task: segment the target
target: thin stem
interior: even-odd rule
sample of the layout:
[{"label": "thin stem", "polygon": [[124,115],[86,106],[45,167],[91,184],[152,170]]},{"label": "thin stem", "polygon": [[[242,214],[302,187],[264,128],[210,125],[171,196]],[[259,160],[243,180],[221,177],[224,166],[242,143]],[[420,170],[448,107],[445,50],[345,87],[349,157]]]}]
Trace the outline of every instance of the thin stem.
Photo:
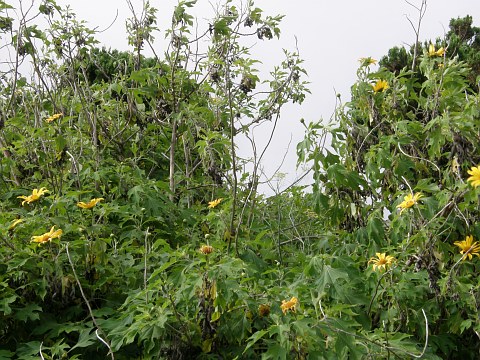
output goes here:
[{"label": "thin stem", "polygon": [[75,279],[80,290],[81,294],[82,297],[88,309],[90,317],[91,317],[93,323],[97,329],[96,330],[96,335],[98,330],[102,331],[101,332],[107,340],[101,339],[97,334],[97,336],[109,349],[109,353],[112,360],[114,360],[114,355],[111,349],[110,343],[109,343],[105,333],[103,332],[97,322],[90,304],[85,294],[82,286],[76,272],[75,267],[71,258],[69,251],[69,243],[66,243],[66,248],[65,246],[67,256]]}]

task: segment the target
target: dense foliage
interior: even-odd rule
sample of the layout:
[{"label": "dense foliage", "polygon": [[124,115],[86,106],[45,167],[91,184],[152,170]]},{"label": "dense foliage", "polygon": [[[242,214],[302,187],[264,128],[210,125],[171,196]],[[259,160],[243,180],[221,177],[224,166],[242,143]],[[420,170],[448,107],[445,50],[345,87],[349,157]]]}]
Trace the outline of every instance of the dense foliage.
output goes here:
[{"label": "dense foliage", "polygon": [[[281,16],[267,16],[251,2],[240,4],[229,0],[219,7],[202,33],[191,14],[196,1],[180,1],[173,14],[171,27],[165,32],[170,44],[162,56],[155,53],[156,9],[146,2],[140,16],[133,14],[126,27],[131,53],[98,48],[93,32],[68,9],[62,9],[52,0],[45,0],[27,8],[0,0],[0,35],[9,56],[0,80],[0,359],[100,358],[125,359],[204,359],[477,358],[479,354],[480,310],[478,198],[480,181],[479,124],[477,49],[480,35],[471,18],[453,20],[448,40],[425,44],[415,60],[406,49],[394,49],[375,72],[373,58],[362,58],[350,102],[338,107],[334,123],[306,123],[306,137],[297,147],[300,162],[311,163],[315,179],[311,192],[295,185],[268,198],[258,193],[264,150],[252,147],[252,158],[238,157],[237,142],[241,136],[252,140],[255,127],[263,122],[279,123],[282,106],[289,102],[301,103],[308,92],[301,60],[296,53],[284,52],[285,58],[265,76],[250,55],[251,41],[267,41],[279,36]],[[152,58],[143,56],[147,46],[155,52]]]}]

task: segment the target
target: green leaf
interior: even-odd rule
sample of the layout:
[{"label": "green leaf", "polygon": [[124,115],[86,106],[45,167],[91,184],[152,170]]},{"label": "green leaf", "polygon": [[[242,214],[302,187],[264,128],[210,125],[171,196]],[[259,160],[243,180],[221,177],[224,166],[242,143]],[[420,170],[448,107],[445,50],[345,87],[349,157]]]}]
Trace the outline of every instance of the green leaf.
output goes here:
[{"label": "green leaf", "polygon": [[272,344],[274,345],[270,346],[265,354],[262,354],[262,360],[272,359],[275,360],[286,360],[287,358],[287,350],[278,344]]},{"label": "green leaf", "polygon": [[384,222],[380,219],[377,217],[371,217],[368,222],[367,227],[367,231],[369,239],[374,240],[378,245],[382,244],[385,237]]},{"label": "green leaf", "polygon": [[347,280],[348,282],[349,276],[345,271],[337,269],[325,264],[322,269],[316,282],[318,292],[321,293],[329,289],[333,289],[335,291],[329,291],[330,294],[335,297],[345,298],[347,289],[344,285]]},{"label": "green leaf", "polygon": [[435,192],[440,191],[439,187],[437,183],[433,183],[432,184],[431,179],[422,179],[421,178],[415,187],[416,190],[426,192],[431,193]]},{"label": "green leaf", "polygon": [[0,10],[11,9],[13,9],[13,7],[5,2],[4,1],[0,1]]},{"label": "green leaf", "polygon": [[461,335],[465,330],[467,330],[471,327],[473,323],[471,319],[469,319],[462,321],[460,324],[460,331]]},{"label": "green leaf", "polygon": [[215,322],[216,321],[221,317],[221,313],[219,311],[216,311],[212,314],[211,318],[211,322]]},{"label": "green leaf", "polygon": [[0,359],[11,359],[13,357],[14,353],[7,350],[0,350]]},{"label": "green leaf", "polygon": [[27,320],[39,320],[39,313],[43,312],[42,311],[42,308],[36,304],[30,304],[25,307],[15,311],[15,318],[16,318],[21,321],[27,322]]},{"label": "green leaf", "polygon": [[365,188],[369,187],[365,180],[361,178],[357,172],[347,170],[342,164],[336,164],[332,165],[327,168],[327,173],[329,178],[332,182],[338,186],[346,186],[352,189],[357,190],[361,190],[361,187]]},{"label": "green leaf", "polygon": [[89,329],[84,329],[80,331],[79,337],[77,342],[70,350],[70,351],[76,348],[82,348],[87,347],[93,344],[97,341],[98,341],[96,338],[95,331],[92,330],[94,329],[87,328]]},{"label": "green leaf", "polygon": [[260,330],[256,332],[247,339],[248,340],[247,345],[244,350],[242,354],[242,355],[258,341],[265,335],[269,333],[269,331],[265,330]]},{"label": "green leaf", "polygon": [[3,312],[4,315],[8,315],[11,314],[12,310],[10,306],[8,305],[14,303],[18,296],[14,294],[8,297],[1,299],[0,300],[0,312]]}]

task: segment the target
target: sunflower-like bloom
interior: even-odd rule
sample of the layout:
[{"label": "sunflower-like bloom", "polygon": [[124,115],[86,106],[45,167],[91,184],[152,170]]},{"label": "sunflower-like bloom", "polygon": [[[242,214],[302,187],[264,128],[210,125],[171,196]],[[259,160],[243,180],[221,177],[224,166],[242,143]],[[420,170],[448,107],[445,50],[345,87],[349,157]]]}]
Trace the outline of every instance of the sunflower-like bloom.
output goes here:
[{"label": "sunflower-like bloom", "polygon": [[224,198],[220,198],[216,199],[212,201],[208,202],[208,208],[214,208],[218,205],[220,204],[223,199]]},{"label": "sunflower-like bloom", "polygon": [[39,200],[40,197],[46,193],[50,191],[43,187],[39,189],[33,189],[32,194],[28,196],[18,196],[17,198],[23,199],[22,206],[26,203],[30,204],[31,203],[35,201]]},{"label": "sunflower-like bloom", "polygon": [[377,60],[376,60],[371,57],[368,57],[364,58],[360,58],[359,61],[360,62],[362,67],[367,67],[371,65],[373,65],[377,63]]},{"label": "sunflower-like bloom", "polygon": [[375,93],[380,92],[382,92],[388,89],[389,87],[387,81],[383,80],[379,80],[374,84],[372,84],[373,89]]},{"label": "sunflower-like bloom", "polygon": [[94,198],[87,203],[83,202],[79,202],[78,201],[77,206],[84,209],[90,209],[94,207],[97,203],[105,199],[103,198]]},{"label": "sunflower-like bloom", "polygon": [[209,245],[204,245],[202,246],[201,246],[199,250],[202,254],[207,255],[211,254],[213,251],[213,247]]},{"label": "sunflower-like bloom", "polygon": [[473,167],[469,170],[466,172],[471,175],[467,180],[474,188],[480,186],[480,166],[476,166],[478,167]]},{"label": "sunflower-like bloom", "polygon": [[470,235],[465,237],[467,238],[463,241],[458,241],[454,243],[457,246],[461,249],[459,253],[463,254],[462,261],[466,260],[468,256],[469,261],[470,260],[472,259],[473,255],[478,255],[476,256],[480,257],[480,245],[477,241],[473,242],[473,237],[474,236]]},{"label": "sunflower-like bloom", "polygon": [[429,45],[428,54],[431,57],[440,56],[440,57],[444,55],[445,51],[446,50],[442,47],[437,50],[435,50],[435,47],[432,43]]},{"label": "sunflower-like bloom", "polygon": [[400,213],[402,213],[404,210],[409,208],[416,204],[421,197],[423,197],[424,196],[420,193],[416,193],[413,195],[414,194],[409,194],[404,197],[404,201],[403,201],[396,207],[401,209]]},{"label": "sunflower-like bloom", "polygon": [[378,271],[386,270],[386,268],[392,264],[395,260],[396,259],[392,256],[386,255],[386,253],[376,253],[376,257],[372,257],[369,261],[368,264],[373,263],[373,270],[375,271],[380,270]]},{"label": "sunflower-like bloom", "polygon": [[295,297],[293,297],[289,300],[282,300],[281,309],[284,315],[286,314],[288,310],[291,310],[293,312],[295,312],[296,305],[298,304],[298,299]]},{"label": "sunflower-like bloom", "polygon": [[46,122],[49,123],[54,121],[58,119],[63,116],[63,113],[58,113],[53,115],[52,115],[46,119]]},{"label": "sunflower-like bloom", "polygon": [[8,228],[9,231],[13,230],[18,224],[24,221],[24,219],[18,219],[14,220]]},{"label": "sunflower-like bloom", "polygon": [[42,244],[47,242],[50,241],[55,238],[59,238],[63,233],[62,229],[55,230],[55,226],[52,226],[52,227],[49,232],[43,234],[38,236],[32,236],[31,242],[33,242]]}]

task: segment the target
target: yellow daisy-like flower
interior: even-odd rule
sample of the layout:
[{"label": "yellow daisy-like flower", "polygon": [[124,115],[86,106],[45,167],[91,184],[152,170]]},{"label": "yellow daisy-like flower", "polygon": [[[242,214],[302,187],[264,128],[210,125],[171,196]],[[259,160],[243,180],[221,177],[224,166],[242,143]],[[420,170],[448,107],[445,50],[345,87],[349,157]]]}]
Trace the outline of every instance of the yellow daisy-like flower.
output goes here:
[{"label": "yellow daisy-like flower", "polygon": [[31,203],[38,200],[41,196],[50,191],[43,187],[39,189],[33,189],[32,194],[28,196],[18,196],[17,198],[23,199],[22,206],[26,203],[30,204]]},{"label": "yellow daisy-like flower", "polygon": [[94,198],[87,203],[83,202],[79,202],[78,201],[77,206],[84,209],[90,209],[94,207],[97,203],[105,199],[103,198]]},{"label": "yellow daisy-like flower", "polygon": [[283,300],[281,306],[280,306],[284,315],[286,314],[288,310],[291,310],[293,312],[295,312],[296,305],[298,304],[298,299],[295,297],[293,297],[289,300]]},{"label": "yellow daisy-like flower", "polygon": [[18,219],[14,220],[8,228],[9,231],[13,230],[18,224],[24,221],[23,219]]},{"label": "yellow daisy-like flower", "polygon": [[220,198],[216,199],[212,201],[208,202],[208,208],[214,208],[218,205],[220,204],[223,199],[224,198]]},{"label": "yellow daisy-like flower", "polygon": [[379,80],[374,84],[372,84],[373,89],[375,93],[380,92],[382,92],[388,89],[389,87],[387,81],[383,80]]},{"label": "yellow daisy-like flower", "polygon": [[477,241],[473,242],[473,236],[470,235],[465,237],[467,238],[463,241],[458,241],[453,243],[461,249],[459,253],[463,254],[462,261],[467,260],[467,256],[470,261],[472,259],[473,255],[478,255],[476,256],[480,257],[480,245]]},{"label": "yellow daisy-like flower", "polygon": [[59,238],[63,233],[62,229],[55,230],[55,226],[52,226],[52,227],[49,232],[43,234],[38,236],[32,236],[31,242],[33,242],[42,244],[47,242],[50,241],[55,238]]},{"label": "yellow daisy-like flower", "polygon": [[49,123],[54,121],[58,119],[63,116],[63,113],[58,113],[53,115],[52,115],[46,119],[46,122]]},{"label": "yellow daisy-like flower", "polygon": [[423,197],[424,196],[420,193],[416,193],[413,195],[414,194],[409,194],[404,197],[404,201],[403,201],[396,207],[401,209],[400,213],[402,213],[404,210],[409,208],[416,204],[421,197]]},{"label": "yellow daisy-like flower", "polygon": [[432,43],[429,45],[428,54],[431,57],[438,56],[440,57],[444,55],[445,51],[446,50],[442,47],[437,50],[435,50],[435,47]]},{"label": "yellow daisy-like flower", "polygon": [[207,255],[211,254],[213,251],[213,247],[209,245],[204,245],[202,246],[201,246],[199,250],[202,254]]},{"label": "yellow daisy-like flower", "polygon": [[373,270],[375,271],[380,270],[378,271],[386,270],[386,268],[392,264],[395,260],[396,259],[392,256],[387,256],[386,253],[376,253],[376,257],[372,257],[369,261],[368,264],[373,263]]},{"label": "yellow daisy-like flower", "polygon": [[361,66],[365,67],[376,64],[377,62],[377,60],[376,60],[371,57],[367,57],[365,58],[360,58],[359,61],[361,64]]},{"label": "yellow daisy-like flower", "polygon": [[480,166],[476,166],[478,167],[473,167],[469,170],[466,172],[470,175],[472,175],[466,180],[471,183],[470,184],[472,187],[477,188],[479,185],[480,187]]}]

